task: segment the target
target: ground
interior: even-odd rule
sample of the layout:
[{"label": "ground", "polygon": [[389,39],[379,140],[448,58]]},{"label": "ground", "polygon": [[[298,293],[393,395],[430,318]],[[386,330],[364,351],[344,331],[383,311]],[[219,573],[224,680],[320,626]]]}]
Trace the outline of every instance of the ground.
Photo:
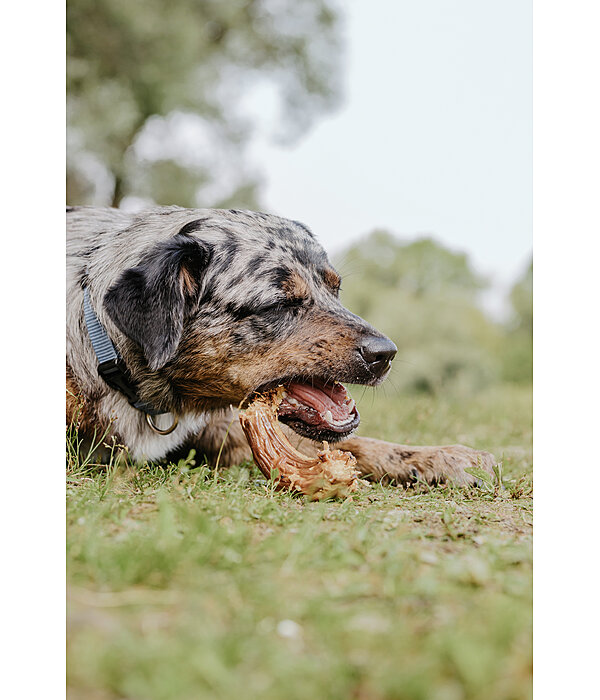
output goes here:
[{"label": "ground", "polygon": [[501,476],[505,488],[487,482],[478,490],[421,487],[411,490],[373,484],[348,500],[320,503],[277,491],[250,464],[216,474],[203,466],[201,457],[169,467],[97,468],[71,456],[68,471],[68,684],[70,700],[140,699],[147,700],[257,699],[266,700],[384,700],[515,700],[531,697],[531,541],[532,530],[531,389],[502,386],[470,398],[396,397],[381,390],[355,393],[363,419],[360,433],[411,444],[461,443],[490,450],[502,461]]}]

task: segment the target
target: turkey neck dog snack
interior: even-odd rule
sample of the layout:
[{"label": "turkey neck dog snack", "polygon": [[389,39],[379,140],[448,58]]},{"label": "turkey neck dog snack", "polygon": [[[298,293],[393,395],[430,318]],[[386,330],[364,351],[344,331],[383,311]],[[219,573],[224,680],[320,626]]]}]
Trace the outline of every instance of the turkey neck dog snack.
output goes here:
[{"label": "turkey neck dog snack", "polygon": [[267,478],[274,478],[278,488],[285,488],[307,494],[313,501],[333,497],[344,497],[357,489],[357,481],[356,460],[351,453],[338,450],[330,450],[326,442],[322,443],[325,448],[312,458],[301,453],[292,446],[278,424],[278,414],[285,413],[289,398],[284,386],[279,386],[275,390],[258,396],[239,417],[241,425],[251,448],[256,464]]}]

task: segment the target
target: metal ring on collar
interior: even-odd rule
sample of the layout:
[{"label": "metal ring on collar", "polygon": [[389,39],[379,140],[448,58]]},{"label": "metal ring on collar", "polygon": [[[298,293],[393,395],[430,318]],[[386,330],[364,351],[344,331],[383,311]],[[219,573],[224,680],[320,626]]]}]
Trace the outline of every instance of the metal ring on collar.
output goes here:
[{"label": "metal ring on collar", "polygon": [[149,426],[152,430],[158,434],[163,435],[168,435],[174,431],[178,424],[178,417],[174,415],[174,420],[172,424],[169,428],[165,429],[161,429],[155,424],[153,418],[155,418],[146,412],[146,420]]}]

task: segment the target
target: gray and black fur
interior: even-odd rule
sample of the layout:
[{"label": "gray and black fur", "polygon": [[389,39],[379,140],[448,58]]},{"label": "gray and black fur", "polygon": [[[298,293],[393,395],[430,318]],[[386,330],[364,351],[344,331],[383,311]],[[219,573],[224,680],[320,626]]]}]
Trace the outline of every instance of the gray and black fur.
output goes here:
[{"label": "gray and black fur", "polygon": [[[195,210],[161,206],[134,215],[110,208],[68,207],[67,214],[67,421],[77,414],[83,437],[107,430],[137,459],[161,460],[175,450],[192,446],[210,459],[222,444],[235,407],[260,387],[295,378],[377,385],[385,377],[395,346],[363,320],[344,308],[339,299],[339,278],[312,232],[303,224],[267,214],[234,210]],[[419,476],[433,483],[449,478],[462,483],[473,481],[463,470],[481,460],[491,468],[492,456],[459,446],[424,448],[401,446],[365,438],[349,438],[345,446],[356,455],[363,475],[407,484]],[[87,287],[94,310],[126,365],[142,399],[161,411],[179,416],[178,428],[168,436],[157,435],[149,429],[144,416],[98,376],[96,359],[86,329],[83,313],[83,286]],[[240,427],[233,421],[220,463],[234,463],[251,456]],[[313,435],[307,426],[292,426],[308,438],[333,439],[338,435]],[[306,440],[301,449],[314,452],[314,444]]]}]

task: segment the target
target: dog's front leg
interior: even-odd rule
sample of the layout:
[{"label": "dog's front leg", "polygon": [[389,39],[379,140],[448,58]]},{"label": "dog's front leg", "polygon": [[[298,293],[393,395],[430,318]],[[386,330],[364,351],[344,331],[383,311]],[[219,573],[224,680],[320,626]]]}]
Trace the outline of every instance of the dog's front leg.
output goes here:
[{"label": "dog's front leg", "polygon": [[[434,485],[450,482],[461,486],[477,484],[479,479],[466,471],[467,468],[478,467],[493,475],[493,467],[496,461],[490,453],[459,445],[428,447],[402,445],[365,437],[353,437],[336,444],[335,447],[353,453],[357,460],[357,467],[362,477],[372,481],[409,486],[421,481]],[[300,437],[285,425],[281,427],[294,447],[305,454],[313,456],[322,448],[322,444]]]},{"label": "dog's front leg", "polygon": [[[334,446],[352,452],[357,460],[357,466],[362,476],[370,480],[407,486],[422,480],[432,485],[450,482],[460,485],[477,484],[477,478],[464,470],[470,467],[480,467],[492,475],[495,458],[489,453],[459,445],[428,447],[402,445],[365,437],[352,437]],[[239,422],[237,411],[227,411],[214,417],[210,424],[198,435],[186,443],[186,450],[193,446],[201,457],[206,457],[210,464],[225,467],[238,464],[253,457]],[[312,457],[322,448],[321,444],[301,437],[283,424],[283,430],[294,447]]]},{"label": "dog's front leg", "polygon": [[433,485],[449,482],[459,485],[475,485],[478,481],[476,477],[468,473],[466,469],[472,467],[480,467],[492,475],[495,459],[490,453],[459,445],[430,447],[402,445],[365,437],[354,437],[343,442],[338,446],[353,453],[357,459],[357,465],[363,477],[371,480],[408,486],[421,480]]}]

